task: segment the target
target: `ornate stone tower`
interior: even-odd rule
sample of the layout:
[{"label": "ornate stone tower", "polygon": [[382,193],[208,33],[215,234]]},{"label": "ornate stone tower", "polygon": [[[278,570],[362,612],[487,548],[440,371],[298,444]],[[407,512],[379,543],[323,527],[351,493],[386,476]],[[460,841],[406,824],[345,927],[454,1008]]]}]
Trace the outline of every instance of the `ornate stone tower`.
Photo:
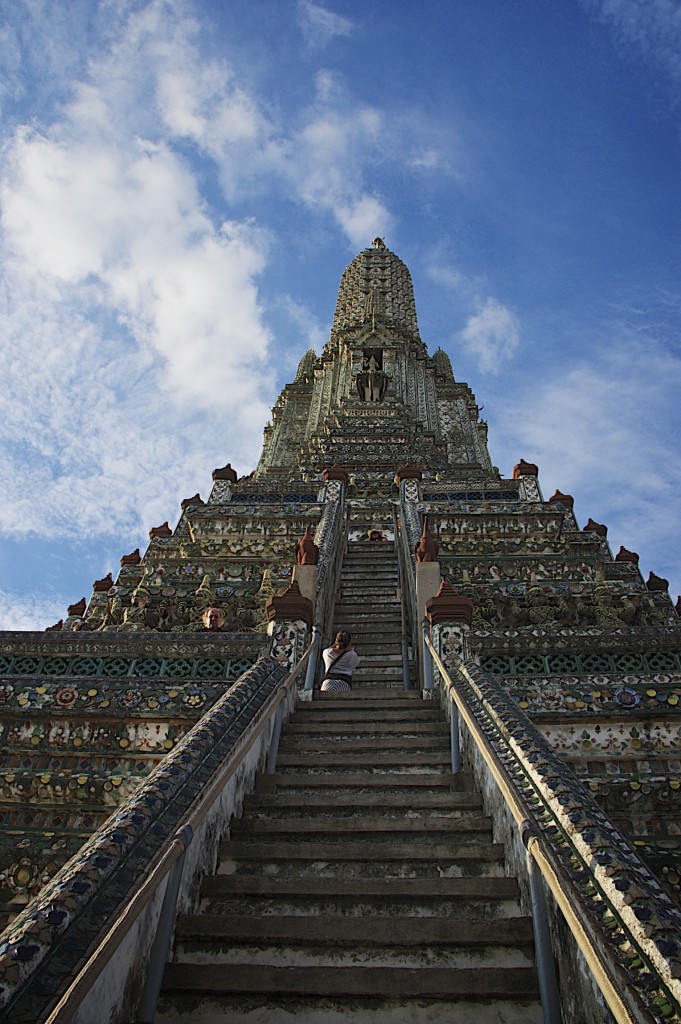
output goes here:
[{"label": "ornate stone tower", "polygon": [[319,359],[311,349],[301,360],[294,384],[286,386],[273,410],[273,422],[266,427],[263,453],[254,478],[263,482],[290,477],[315,480],[325,467],[341,463],[353,477],[356,494],[382,491],[388,497],[395,470],[407,461],[426,467],[432,477],[454,472],[482,478],[494,477],[486,445],[486,425],[478,419],[478,409],[468,386],[455,383],[448,355],[439,348],[431,359],[419,334],[411,276],[402,261],[377,238],[372,248],[364,250],[350,264],[342,276],[330,338]]},{"label": "ornate stone tower", "polygon": [[[492,466],[487,447],[487,428],[468,384],[456,382],[448,354],[438,348],[431,357],[419,333],[411,276],[402,261],[378,239],[351,262],[342,276],[330,339],[319,356],[310,349],[275,404],[256,471],[240,481],[229,465],[214,471],[210,495],[187,497],[174,530],[166,523],[151,530],[148,549],[122,557],[120,573],[95,582],[92,596],[70,607],[66,619],[44,633],[0,634],[0,876],[9,920],[71,856],[84,849],[162,770],[166,756],[195,736],[224,697],[266,668],[273,688],[282,667],[298,663],[314,627],[329,637],[347,544],[371,544],[368,533],[396,545],[404,626],[405,682],[424,686],[421,623],[441,583],[439,600],[470,608],[469,623],[434,631],[436,645],[452,674],[467,663],[479,674],[478,699],[487,685],[507,727],[506,750],[517,750],[519,730],[536,728],[562,763],[559,794],[583,793],[594,823],[600,813],[628,839],[641,877],[651,868],[662,891],[678,901],[681,879],[681,623],[661,578],[642,579],[635,554],[622,548],[613,558],[605,527],[590,519],[580,528],[571,496],[557,492],[546,501],[539,488],[537,467],[520,459],[507,479]],[[15,944],[33,928],[30,906],[13,940],[17,949],[39,948]],[[608,856],[595,841],[584,856],[605,865]],[[305,563],[317,547],[317,566]]]}]

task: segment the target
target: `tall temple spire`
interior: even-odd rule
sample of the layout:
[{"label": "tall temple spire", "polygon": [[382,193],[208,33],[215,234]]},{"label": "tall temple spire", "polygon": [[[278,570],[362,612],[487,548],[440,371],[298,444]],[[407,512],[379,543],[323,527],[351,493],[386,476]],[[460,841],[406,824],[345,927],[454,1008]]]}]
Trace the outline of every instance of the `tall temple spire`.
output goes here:
[{"label": "tall temple spire", "polygon": [[294,383],[285,387],[273,410],[273,426],[266,428],[264,449],[255,477],[305,479],[329,465],[340,463],[354,471],[390,482],[406,451],[430,473],[443,477],[452,472],[495,476],[488,453],[484,425],[479,422],[477,403],[466,384],[456,384],[448,356],[439,348],[432,359],[419,335],[412,279],[406,265],[378,238],[352,260],[342,275],[330,338],[319,360],[311,349],[302,359]]},{"label": "tall temple spire", "polygon": [[419,335],[412,281],[409,271],[403,262],[386,247],[382,239],[376,238],[372,247],[365,249],[354,258],[342,275],[333,323],[333,331],[339,331],[377,321],[419,339]]}]

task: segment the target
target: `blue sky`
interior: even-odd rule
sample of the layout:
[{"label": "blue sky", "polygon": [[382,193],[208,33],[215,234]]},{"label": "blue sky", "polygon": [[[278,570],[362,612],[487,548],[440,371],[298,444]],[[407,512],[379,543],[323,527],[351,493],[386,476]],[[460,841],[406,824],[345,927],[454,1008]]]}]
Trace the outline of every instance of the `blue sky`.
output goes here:
[{"label": "blue sky", "polygon": [[310,344],[319,351],[328,336],[340,274],[352,257],[378,234],[411,268],[423,341],[450,352],[456,378],[469,382],[490,423],[490,452],[505,476],[520,457],[539,463],[543,493],[571,492],[578,520],[606,522],[613,552],[622,544],[640,553],[642,570],[670,578],[673,597],[681,590],[679,542],[681,327],[681,9],[671,0],[409,0],[212,0],[16,0],[4,6],[0,35],[2,260],[0,412],[0,628],[41,628],[56,620],[164,520],[176,521],[182,497],[209,490],[211,469],[228,461],[244,473],[255,467],[270,407]]}]

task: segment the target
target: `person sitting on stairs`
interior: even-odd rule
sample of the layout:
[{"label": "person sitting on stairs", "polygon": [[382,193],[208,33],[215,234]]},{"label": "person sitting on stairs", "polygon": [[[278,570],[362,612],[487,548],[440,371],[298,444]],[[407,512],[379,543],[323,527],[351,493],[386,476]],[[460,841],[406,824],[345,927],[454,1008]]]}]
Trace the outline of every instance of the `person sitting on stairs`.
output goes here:
[{"label": "person sitting on stairs", "polygon": [[351,634],[346,631],[337,632],[333,645],[324,650],[322,655],[326,671],[322,680],[321,690],[325,692],[346,692],[352,690],[352,674],[354,670],[360,663],[361,659],[353,648]]}]

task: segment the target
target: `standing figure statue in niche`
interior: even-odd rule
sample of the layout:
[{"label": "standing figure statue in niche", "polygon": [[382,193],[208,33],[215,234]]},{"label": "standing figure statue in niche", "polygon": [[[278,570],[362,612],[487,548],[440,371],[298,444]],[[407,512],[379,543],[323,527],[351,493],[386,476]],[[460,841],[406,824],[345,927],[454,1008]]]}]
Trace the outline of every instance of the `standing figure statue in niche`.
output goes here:
[{"label": "standing figure statue in niche", "polygon": [[360,398],[365,401],[378,402],[384,397],[388,383],[388,377],[381,369],[377,358],[373,352],[364,357],[362,371],[356,376],[357,387]]}]

